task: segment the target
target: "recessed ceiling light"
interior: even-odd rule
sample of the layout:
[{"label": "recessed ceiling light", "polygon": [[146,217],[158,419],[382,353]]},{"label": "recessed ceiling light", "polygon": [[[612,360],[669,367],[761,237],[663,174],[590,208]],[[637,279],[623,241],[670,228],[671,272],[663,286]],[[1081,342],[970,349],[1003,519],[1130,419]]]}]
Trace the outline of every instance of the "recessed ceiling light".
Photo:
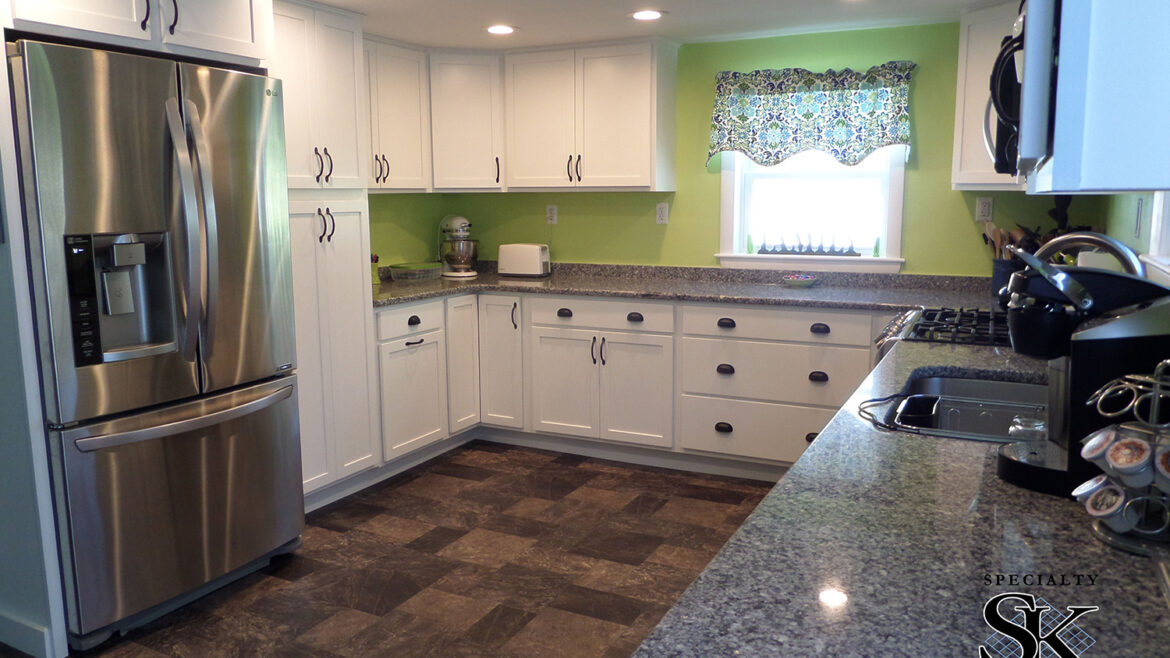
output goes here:
[{"label": "recessed ceiling light", "polygon": [[631,15],[635,20],[642,21],[652,21],[660,19],[664,14],[665,12],[658,10],[649,9],[637,11]]},{"label": "recessed ceiling light", "polygon": [[496,24],[498,25],[493,25],[486,28],[489,33],[496,35],[507,35],[512,34],[515,30],[515,28],[511,26],[502,24]]}]

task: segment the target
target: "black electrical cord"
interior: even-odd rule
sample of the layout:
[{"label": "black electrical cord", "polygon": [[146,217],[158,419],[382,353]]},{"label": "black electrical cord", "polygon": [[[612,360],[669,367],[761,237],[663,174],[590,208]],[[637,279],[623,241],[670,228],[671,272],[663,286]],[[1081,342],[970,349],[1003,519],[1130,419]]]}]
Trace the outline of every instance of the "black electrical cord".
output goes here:
[{"label": "black electrical cord", "polygon": [[860,403],[858,409],[858,416],[880,430],[891,431],[901,431],[905,432],[918,433],[917,429],[913,428],[896,426],[879,419],[873,412],[872,409],[898,399],[905,399],[905,394],[900,393],[879,398],[870,399]]}]

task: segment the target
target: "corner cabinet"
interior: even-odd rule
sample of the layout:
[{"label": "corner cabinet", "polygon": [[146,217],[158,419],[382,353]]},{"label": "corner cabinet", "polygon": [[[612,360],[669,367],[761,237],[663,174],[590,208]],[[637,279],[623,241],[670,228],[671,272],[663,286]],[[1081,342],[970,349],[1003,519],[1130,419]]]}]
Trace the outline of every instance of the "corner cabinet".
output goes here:
[{"label": "corner cabinet", "polygon": [[425,190],[431,187],[431,147],[428,73],[425,52],[368,40],[365,44],[366,77],[369,102],[369,130],[370,158],[367,181],[368,190]]},{"label": "corner cabinet", "polygon": [[466,295],[446,300],[447,364],[447,376],[449,423],[449,431],[453,434],[479,424],[481,415],[479,319],[479,303],[476,295]]},{"label": "corner cabinet", "polygon": [[1024,190],[1024,179],[995,172],[988,141],[994,138],[995,112],[991,105],[989,85],[992,66],[1000,49],[1002,38],[1011,34],[1013,23],[1018,13],[1019,3],[1014,1],[1008,3],[965,13],[961,18],[952,171],[952,190]]},{"label": "corner cabinet", "polygon": [[355,201],[318,202],[290,201],[290,225],[296,337],[298,361],[301,444],[305,493],[381,462],[376,436],[376,422],[370,395],[374,390],[372,304],[368,257],[368,218],[365,200]]},{"label": "corner cabinet", "polygon": [[430,55],[431,124],[432,132],[433,184],[438,189],[499,190],[503,188],[504,170],[503,107],[499,57],[494,55],[469,55],[437,53]]},{"label": "corner cabinet", "polygon": [[523,313],[520,296],[479,295],[479,347],[480,405],[481,422],[488,425],[518,429],[524,429],[524,396]]},{"label": "corner cabinet", "polygon": [[273,5],[274,45],[268,75],[283,80],[288,185],[290,189],[362,189],[366,188],[365,142],[360,136],[365,130],[358,130],[364,121],[364,75],[361,18],[355,15],[321,10],[305,5],[282,2]]},{"label": "corner cabinet", "polygon": [[674,149],[675,81],[677,74],[677,46],[663,42],[646,43],[507,55],[505,59],[505,95],[508,165],[507,184],[515,188],[623,188],[665,191],[674,189]]}]

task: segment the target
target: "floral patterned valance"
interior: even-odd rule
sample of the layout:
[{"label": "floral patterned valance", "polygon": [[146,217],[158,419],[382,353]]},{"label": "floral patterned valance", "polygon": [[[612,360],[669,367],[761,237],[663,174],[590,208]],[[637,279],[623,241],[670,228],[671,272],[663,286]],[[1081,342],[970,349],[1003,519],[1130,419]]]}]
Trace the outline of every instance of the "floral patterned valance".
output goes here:
[{"label": "floral patterned valance", "polygon": [[762,166],[772,166],[797,153],[808,150],[821,150],[847,165],[857,164],[876,149],[889,145],[910,143],[909,82],[916,64],[908,61],[892,61],[861,73],[848,69],[815,73],[803,69],[759,70],[748,73],[726,71],[718,73],[708,163],[715,154],[726,151],[740,151]]}]

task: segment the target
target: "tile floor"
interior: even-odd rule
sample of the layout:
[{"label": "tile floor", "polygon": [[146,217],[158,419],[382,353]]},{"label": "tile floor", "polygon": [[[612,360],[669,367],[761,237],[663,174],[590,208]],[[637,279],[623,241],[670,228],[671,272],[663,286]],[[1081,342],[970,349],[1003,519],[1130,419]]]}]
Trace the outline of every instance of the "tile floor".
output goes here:
[{"label": "tile floor", "polygon": [[443,656],[613,657],[630,655],[771,487],[766,483],[648,468],[485,442],[475,442],[308,516],[302,550],[88,655],[111,656]]}]

